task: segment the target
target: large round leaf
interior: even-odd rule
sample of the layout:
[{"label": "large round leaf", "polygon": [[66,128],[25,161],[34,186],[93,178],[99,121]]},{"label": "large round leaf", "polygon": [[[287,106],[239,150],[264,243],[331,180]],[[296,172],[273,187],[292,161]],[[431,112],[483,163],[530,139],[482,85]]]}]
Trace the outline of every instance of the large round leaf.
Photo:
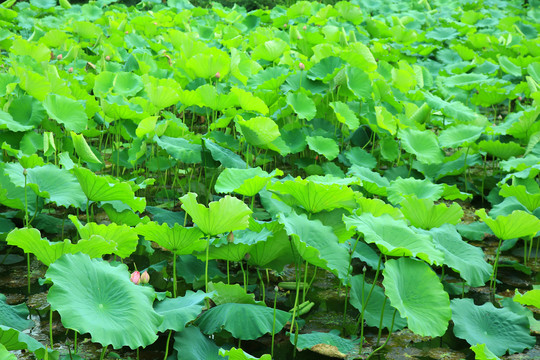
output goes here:
[{"label": "large round leaf", "polygon": [[201,332],[199,328],[195,326],[189,326],[180,332],[176,332],[174,338],[174,348],[178,353],[177,360],[198,360],[202,359],[209,360],[216,360],[221,359],[219,356],[219,348],[213,341],[203,334]]},{"label": "large round leaf", "polygon": [[439,145],[436,135],[430,131],[421,131],[408,128],[399,131],[399,136],[402,142],[403,148],[409,153],[415,155],[420,162],[428,164],[435,164],[443,162],[444,157]]},{"label": "large round leaf", "polygon": [[[212,308],[204,313],[198,320],[197,323],[202,332],[209,335],[220,332],[223,328],[231,333],[235,338],[242,340],[254,340],[268,333],[272,333],[274,321],[274,309],[263,306],[251,304],[226,303]],[[290,314],[281,310],[276,310],[275,319],[275,333],[279,332],[284,326],[290,318]]]},{"label": "large round leaf", "polygon": [[512,353],[522,352],[525,349],[533,347],[537,340],[529,334],[529,322],[526,316],[517,314],[506,308],[497,309],[490,303],[486,303],[481,306],[476,306],[472,299],[454,299],[451,304],[452,310],[452,319],[454,323],[454,334],[458,337],[464,339],[471,345],[481,344],[485,344],[495,355],[500,356],[507,352]]},{"label": "large round leaf", "polygon": [[311,120],[315,117],[316,113],[316,109],[315,104],[312,99],[303,93],[295,93],[289,92],[286,97],[287,102],[293,109],[300,119],[304,119]]},{"label": "large round leaf", "polygon": [[339,154],[339,147],[336,141],[333,139],[321,136],[307,136],[306,138],[309,148],[319,154],[325,156],[328,160],[332,160],[336,158]]},{"label": "large round leaf", "polygon": [[153,343],[157,338],[158,327],[164,319],[154,311],[152,304],[156,293],[149,287],[138,286],[130,281],[130,275],[125,265],[114,267],[108,263],[97,259],[92,260],[85,254],[78,253],[64,255],[51,265],[45,276],[55,284],[50,288],[47,298],[52,308],[60,313],[63,325],[67,328],[76,330],[80,333],[90,333],[92,340],[105,346],[110,344],[116,349],[127,346],[133,349],[146,346]]},{"label": "large round leaf", "polygon": [[434,271],[424,262],[407,258],[401,258],[397,260],[388,260],[383,271],[385,292],[392,304],[408,322],[408,326],[411,331],[423,336],[442,336],[446,331],[451,314],[449,295],[444,291],[443,286]]},{"label": "large round leaf", "polygon": [[357,339],[346,339],[339,336],[339,331],[333,330],[330,332],[314,332],[306,334],[300,334],[296,340],[295,336],[290,336],[290,341],[300,350],[309,349],[316,353],[318,353],[335,358],[353,358],[358,354],[359,348],[358,344],[361,340]]},{"label": "large round leaf", "polygon": [[267,146],[273,141],[279,137],[280,133],[278,125],[271,119],[267,117],[255,117],[248,120],[239,119],[237,122],[241,129],[242,133],[249,144],[259,147],[263,146]]},{"label": "large round leaf", "polygon": [[444,186],[439,184],[435,184],[427,179],[421,180],[410,178],[404,179],[400,177],[399,178],[391,182],[387,189],[388,197],[388,201],[393,204],[398,204],[402,202],[407,195],[414,195],[420,199],[428,199],[434,201],[438,200],[444,194]]},{"label": "large round leaf", "polygon": [[180,331],[184,330],[186,324],[196,319],[198,315],[202,312],[205,298],[210,297],[205,292],[201,291],[193,292],[188,290],[184,297],[170,298],[166,298],[155,305],[154,310],[164,318],[163,323],[157,328],[161,332],[168,330]]},{"label": "large round leaf", "polygon": [[490,228],[499,239],[507,240],[517,238],[535,236],[540,230],[540,219],[531,214],[521,210],[516,210],[506,216],[500,215],[494,220],[487,215],[485,209],[480,209],[475,212]]},{"label": "large round leaf", "polygon": [[448,207],[443,203],[435,205],[433,201],[429,199],[419,199],[415,196],[408,196],[400,203],[401,207],[401,211],[406,218],[410,221],[413,226],[424,229],[436,228],[448,223],[455,225],[460,222],[464,214],[460,204],[454,203]]},{"label": "large round leaf", "polygon": [[155,242],[166,249],[179,255],[184,255],[191,254],[195,251],[200,251],[204,249],[207,241],[200,239],[203,235],[201,231],[197,228],[186,228],[178,224],[176,224],[172,227],[164,223],[159,225],[155,222],[150,222],[146,224],[139,224],[136,228],[137,233],[144,236],[147,240]]},{"label": "large round leaf", "polygon": [[280,170],[275,171],[270,174],[258,167],[256,168],[243,169],[229,168],[225,169],[219,176],[215,185],[215,189],[217,193],[229,193],[234,192],[246,196],[253,196],[259,192],[274,176],[284,175]]},{"label": "large round leaf", "polygon": [[80,102],[61,95],[49,94],[42,103],[51,118],[64,125],[67,130],[71,130],[79,133],[86,129],[88,119],[83,106]]},{"label": "large round leaf", "polygon": [[464,146],[468,146],[470,144],[475,142],[479,138],[482,133],[484,129],[483,127],[468,125],[469,124],[461,124],[444,130],[439,134],[439,142],[442,147],[449,148]]}]

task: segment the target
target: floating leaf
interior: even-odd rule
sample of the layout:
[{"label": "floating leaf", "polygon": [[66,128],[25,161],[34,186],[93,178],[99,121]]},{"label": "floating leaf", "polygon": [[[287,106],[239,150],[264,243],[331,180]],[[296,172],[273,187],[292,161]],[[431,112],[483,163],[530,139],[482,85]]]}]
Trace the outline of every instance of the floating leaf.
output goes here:
[{"label": "floating leaf", "polygon": [[402,142],[402,146],[407,152],[416,156],[419,161],[428,164],[434,164],[443,163],[444,157],[436,136],[432,131],[421,131],[408,128],[399,131],[399,136]]},{"label": "floating leaf", "polygon": [[[274,309],[263,306],[250,304],[226,303],[212,308],[202,314],[196,322],[201,331],[208,335],[217,333],[224,329],[231,333],[236,338],[242,340],[254,340],[268,333],[272,333],[274,322]],[[280,310],[275,310],[275,333],[279,332],[283,328],[290,317],[290,313]],[[246,318],[252,319],[249,321],[239,321],[237,320]]]},{"label": "floating leaf", "polygon": [[465,339],[470,345],[484,344],[497,356],[504,355],[507,351],[511,354],[521,352],[525,349],[533,347],[537,340],[529,334],[529,322],[526,316],[518,315],[506,308],[497,309],[490,303],[486,303],[481,306],[476,306],[472,299],[455,299],[451,301],[452,313],[452,319],[454,323],[454,333],[458,338]]},{"label": "floating leaf", "polygon": [[212,236],[228,232],[247,228],[249,224],[248,220],[252,212],[242,201],[230,196],[226,196],[218,201],[210,202],[208,208],[196,202],[197,194],[189,193],[179,199],[182,203],[182,207],[191,217],[193,221],[204,234]]},{"label": "floating leaf", "polygon": [[415,256],[424,260],[431,264],[444,264],[444,257],[442,252],[436,249],[432,241],[431,236],[418,234],[408,228],[404,220],[396,220],[386,213],[378,217],[374,217],[371,213],[364,213],[360,215],[343,216],[343,220],[348,229],[354,228],[364,235],[364,240],[368,243],[375,243],[383,254],[391,256]]},{"label": "floating leaf", "polygon": [[406,218],[410,221],[413,226],[424,229],[437,228],[444,224],[450,224],[455,225],[460,222],[464,214],[462,208],[456,203],[452,203],[452,205],[448,207],[443,203],[435,205],[433,201],[429,199],[419,199],[414,195],[412,196],[406,196],[404,201],[400,201],[401,211]]},{"label": "floating leaf", "polygon": [[290,340],[299,350],[308,349],[316,353],[334,358],[346,358],[349,356],[355,356],[352,354],[358,354],[358,347],[359,339],[353,340],[343,338],[333,331],[328,333],[320,332],[313,332],[305,334],[299,334],[297,339],[291,335]]},{"label": "floating leaf", "polygon": [[441,336],[445,333],[452,315],[449,297],[435,272],[425,262],[407,258],[400,258],[388,260],[383,271],[385,292],[394,307],[398,309],[401,315],[407,318],[408,326],[411,331],[422,336]]},{"label": "floating leaf", "polygon": [[151,344],[157,340],[158,327],[163,321],[162,317],[153,310],[152,303],[155,297],[155,293],[151,287],[138,286],[130,281],[130,275],[125,264],[114,267],[107,262],[96,259],[92,260],[85,254],[78,253],[64,255],[48,268],[46,275],[53,283],[47,297],[52,309],[60,313],[63,325],[67,328],[75,330],[82,334],[90,333],[92,340],[105,346],[110,344],[116,349],[127,346],[133,349]]}]

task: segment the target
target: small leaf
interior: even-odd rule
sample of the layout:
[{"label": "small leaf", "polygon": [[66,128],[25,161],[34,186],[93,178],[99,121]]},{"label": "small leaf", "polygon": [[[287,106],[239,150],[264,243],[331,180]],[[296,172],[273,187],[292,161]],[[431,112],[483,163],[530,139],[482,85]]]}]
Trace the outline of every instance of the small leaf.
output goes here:
[{"label": "small leaf", "polygon": [[299,119],[304,119],[311,120],[315,117],[316,113],[316,109],[315,104],[308,96],[303,93],[295,93],[289,92],[286,97],[287,102],[293,109],[298,116]]},{"label": "small leaf", "polygon": [[317,153],[322,155],[326,157],[330,161],[336,158],[339,154],[339,147],[337,143],[334,139],[329,138],[320,136],[307,136],[306,138],[309,148]]},{"label": "small leaf", "polygon": [[77,134],[72,131],[71,136],[75,150],[80,159],[85,162],[101,164],[101,162],[92,151],[84,138],[83,134]]}]

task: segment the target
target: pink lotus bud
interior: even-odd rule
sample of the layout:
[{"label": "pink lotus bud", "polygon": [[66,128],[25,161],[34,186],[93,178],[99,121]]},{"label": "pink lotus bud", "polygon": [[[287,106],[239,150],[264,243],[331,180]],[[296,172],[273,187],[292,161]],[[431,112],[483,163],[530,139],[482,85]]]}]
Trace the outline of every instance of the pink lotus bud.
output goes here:
[{"label": "pink lotus bud", "polygon": [[26,177],[28,173],[26,168],[24,169],[23,170],[23,175]]},{"label": "pink lotus bud", "polygon": [[300,35],[298,35],[297,38],[299,41],[301,39]]},{"label": "pink lotus bud", "polygon": [[283,27],[286,28],[287,26],[287,24],[284,24]]},{"label": "pink lotus bud", "polygon": [[299,65],[300,70],[305,70],[305,66],[304,63],[300,62]]},{"label": "pink lotus bud", "polygon": [[126,36],[128,33],[129,35],[129,31],[125,31]]},{"label": "pink lotus bud", "polygon": [[228,234],[227,239],[227,241],[230,243],[234,242],[234,234],[232,231]]},{"label": "pink lotus bud", "polygon": [[130,281],[137,285],[140,283],[141,277],[140,273],[139,271],[135,271],[131,274]]},{"label": "pink lotus bud", "polygon": [[306,25],[304,25],[303,28],[304,32],[307,28]]},{"label": "pink lotus bud", "polygon": [[57,60],[62,60],[63,57],[62,54],[58,54],[60,55],[57,55]]},{"label": "pink lotus bud", "polygon": [[106,61],[110,61],[110,59],[111,59],[109,55],[108,54],[105,58]]},{"label": "pink lotus bud", "polygon": [[147,271],[144,271],[140,276],[140,283],[144,284],[148,284],[150,279],[150,277]]},{"label": "pink lotus bud", "polygon": [[518,96],[518,100],[521,101],[523,100],[522,96]]},{"label": "pink lotus bud", "polygon": [[153,22],[153,24],[157,26],[159,24],[157,22]]},{"label": "pink lotus bud", "polygon": [[72,68],[74,67],[70,67],[68,70],[69,73],[72,73],[74,69]]},{"label": "pink lotus bud", "polygon": [[216,72],[215,77],[215,78],[219,79],[221,77],[220,72]]}]

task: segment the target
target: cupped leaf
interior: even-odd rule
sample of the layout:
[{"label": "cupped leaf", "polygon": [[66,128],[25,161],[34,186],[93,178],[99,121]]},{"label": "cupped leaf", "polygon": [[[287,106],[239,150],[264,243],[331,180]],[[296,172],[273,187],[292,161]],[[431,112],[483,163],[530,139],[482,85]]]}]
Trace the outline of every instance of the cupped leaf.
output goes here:
[{"label": "cupped leaf", "polygon": [[432,131],[421,131],[408,128],[399,131],[399,137],[401,140],[403,148],[409,153],[415,155],[420,162],[428,164],[435,164],[442,163],[444,159],[437,137]]},{"label": "cupped leaf", "polygon": [[319,220],[309,220],[305,214],[298,215],[293,211],[287,215],[281,214],[278,220],[283,224],[288,235],[293,238],[293,242],[298,253],[303,259],[312,264],[328,270],[333,273],[344,282],[348,281],[347,276],[349,273],[348,253],[346,249],[338,244],[338,239],[331,227],[323,225]]},{"label": "cupped leaf", "polygon": [[226,168],[219,176],[215,185],[215,189],[217,193],[229,193],[234,192],[246,196],[253,196],[259,192],[273,177],[283,175],[283,173],[278,169],[270,174],[258,167],[257,168],[243,169]]},{"label": "cupped leaf", "polygon": [[479,150],[487,152],[489,154],[504,160],[507,160],[513,157],[525,154],[525,149],[516,142],[503,143],[499,140],[489,140],[491,141],[482,140],[478,145]]},{"label": "cupped leaf", "polygon": [[[290,317],[290,313],[280,310],[275,310],[275,318],[274,315],[274,309],[263,306],[251,304],[225,303],[212,308],[199,317],[197,324],[201,331],[208,335],[218,333],[223,329],[228,331],[236,338],[242,340],[253,340],[273,331],[278,332],[285,326]],[[245,321],[242,319],[250,319],[250,321]],[[274,318],[275,320],[275,329],[274,326]]]},{"label": "cupped leaf", "polygon": [[86,128],[88,120],[84,107],[80,102],[61,95],[53,94],[48,94],[42,104],[51,118],[64,125],[66,129],[78,133],[82,132]]},{"label": "cupped leaf", "polygon": [[248,206],[238,199],[230,196],[226,196],[218,201],[211,202],[208,207],[197,203],[197,194],[189,193],[179,199],[182,203],[182,207],[191,217],[193,221],[204,234],[212,236],[232,231],[246,229],[249,225],[249,217],[252,213]]},{"label": "cupped leaf", "polygon": [[540,289],[534,289],[528,291],[523,294],[516,290],[515,295],[513,299],[513,301],[517,302],[523,305],[532,306],[536,307],[536,308],[540,309]]},{"label": "cupped leaf", "polygon": [[74,172],[84,193],[90,201],[109,201],[118,200],[129,206],[135,211],[141,212],[145,210],[146,202],[144,198],[136,197],[131,187],[128,183],[124,182],[109,181],[106,177],[97,175],[88,169],[80,167],[75,167],[72,171]]},{"label": "cupped leaf", "polygon": [[248,120],[239,119],[237,122],[241,129],[242,133],[249,144],[259,147],[263,146],[267,147],[281,135],[277,124],[271,119],[267,117],[255,117]]},{"label": "cupped leaf", "polygon": [[[360,311],[364,310],[364,319],[367,325],[373,327],[379,327],[381,324],[381,315],[382,317],[382,327],[390,330],[391,326],[393,331],[404,328],[407,324],[407,320],[398,314],[397,313],[395,319],[393,313],[395,309],[390,303],[389,301],[384,301],[386,297],[382,288],[375,284],[371,292],[372,284],[365,282],[362,275],[356,275],[351,279],[350,301],[353,306]],[[367,304],[366,301],[370,292],[371,291]],[[393,327],[392,324],[392,320],[394,318]]]},{"label": "cupped leaf", "polygon": [[454,323],[454,333],[458,338],[465,339],[470,345],[484,344],[497,356],[504,355],[507,351],[511,354],[521,352],[525,349],[533,347],[537,340],[529,334],[529,322],[526,316],[517,314],[506,308],[497,309],[490,303],[486,303],[481,306],[475,305],[472,299],[455,299],[451,301],[452,315],[452,319]]},{"label": "cupped leaf", "polygon": [[279,58],[289,47],[286,42],[279,38],[275,38],[277,39],[267,41],[256,46],[252,53],[252,60],[256,60],[261,59],[272,62]]},{"label": "cupped leaf", "polygon": [[316,213],[324,210],[329,211],[337,208],[354,209],[356,205],[354,193],[349,187],[336,184],[330,185],[321,184],[298,177],[294,180],[290,180],[282,182],[276,182],[267,188],[274,193],[274,198],[278,198],[290,206],[299,206],[311,213]]},{"label": "cupped leaf", "polygon": [[424,260],[431,264],[444,264],[444,255],[440,250],[436,249],[432,241],[431,236],[418,234],[408,228],[404,220],[396,220],[386,213],[376,217],[369,213],[364,213],[360,215],[343,216],[343,220],[348,229],[354,228],[364,235],[364,240],[368,243],[375,243],[383,254],[391,256],[415,256]]},{"label": "cupped leaf", "polygon": [[531,214],[521,210],[514,210],[511,214],[506,216],[500,215],[494,220],[487,215],[485,209],[480,209],[475,212],[490,228],[496,237],[503,240],[507,240],[515,238],[530,237],[535,236],[540,230],[540,219]]},{"label": "cupped leaf", "polygon": [[67,328],[73,329],[82,334],[90,333],[92,340],[105,346],[110,344],[116,349],[126,345],[133,349],[151,344],[157,339],[158,327],[164,319],[154,311],[152,304],[156,293],[149,287],[138,286],[130,281],[130,275],[125,265],[114,267],[108,263],[97,259],[92,260],[85,254],[78,253],[64,255],[48,268],[46,275],[53,283],[47,297],[52,309],[60,313],[63,325]]},{"label": "cupped leaf", "polygon": [[358,178],[362,180],[362,187],[367,191],[372,194],[383,196],[387,196],[387,189],[390,185],[390,182],[385,178],[381,176],[378,172],[372,171],[366,167],[353,164],[349,169],[348,174],[353,175]]},{"label": "cupped leaf", "polygon": [[491,265],[485,261],[482,249],[471,245],[463,241],[460,235],[454,227],[448,224],[425,231],[418,229],[417,232],[423,234],[428,234],[432,236],[436,248],[444,253],[444,264],[459,273],[462,278],[466,281],[468,285],[475,287],[483,286],[490,277],[493,269]]},{"label": "cupped leaf", "polygon": [[326,157],[330,161],[336,158],[339,154],[339,147],[336,141],[333,139],[321,136],[307,136],[306,138],[309,148],[317,153],[322,155]]},{"label": "cupped leaf", "polygon": [[125,258],[129,256],[136,250],[138,242],[138,236],[134,229],[126,225],[119,225],[115,223],[107,224],[99,224],[91,222],[83,226],[76,216],[69,215],[69,218],[76,227],[81,239],[89,240],[97,236],[103,238],[109,243],[115,244],[115,248],[114,253],[122,258]]},{"label": "cupped leaf", "polygon": [[157,327],[160,332],[164,332],[167,330],[173,330],[178,332],[184,330],[187,324],[195,320],[201,313],[204,307],[204,300],[210,295],[202,291],[195,292],[188,290],[183,297],[171,298],[167,298],[155,304],[154,307],[155,312],[163,317],[163,323]]},{"label": "cupped leaf", "polygon": [[530,193],[525,186],[521,185],[515,185],[509,186],[508,184],[504,184],[498,194],[504,197],[509,197],[513,196],[531,212],[535,211],[540,205],[540,193]]},{"label": "cupped leaf", "polygon": [[202,239],[203,233],[197,228],[187,228],[175,223],[172,227],[164,223],[159,225],[155,222],[150,222],[145,224],[140,224],[134,229],[137,233],[145,237],[147,240],[155,242],[164,248],[178,255],[184,255],[191,254],[196,251],[200,251],[204,249],[206,245],[206,241]]},{"label": "cupped leaf", "polygon": [[424,336],[441,336],[445,333],[452,314],[449,297],[435,272],[425,262],[407,258],[400,258],[388,260],[383,271],[385,292],[394,307],[398,309],[401,315],[407,319],[409,329],[415,333]]},{"label": "cupped leaf", "polygon": [[294,111],[298,116],[299,119],[311,120],[315,117],[316,113],[316,109],[315,104],[312,99],[307,96],[306,94],[302,93],[295,93],[289,92],[286,97],[287,103],[292,107]]},{"label": "cupped leaf", "polygon": [[394,180],[387,189],[388,199],[392,204],[399,204],[409,195],[414,195],[420,199],[428,199],[434,201],[440,199],[444,192],[444,186],[439,184],[434,184],[430,181],[428,179],[420,180],[412,178],[399,178]]},{"label": "cupped leaf", "polygon": [[406,196],[404,200],[400,202],[401,210],[403,214],[410,222],[413,226],[424,229],[437,228],[444,224],[450,224],[455,225],[460,222],[464,214],[460,205],[454,202],[448,207],[443,203],[435,205],[433,201],[429,199],[419,199],[414,195],[412,196]]},{"label": "cupped leaf", "polygon": [[67,239],[59,242],[51,242],[46,239],[41,238],[41,234],[37,229],[31,228],[13,229],[8,235],[6,240],[9,245],[14,245],[19,247],[27,253],[31,253],[35,255],[39,261],[48,266],[53,263],[64,254],[71,254],[79,252],[86,254],[93,258],[99,258],[106,254],[112,254],[116,249],[116,244],[108,241],[100,237],[92,237],[86,240],[81,240],[74,244]]}]

